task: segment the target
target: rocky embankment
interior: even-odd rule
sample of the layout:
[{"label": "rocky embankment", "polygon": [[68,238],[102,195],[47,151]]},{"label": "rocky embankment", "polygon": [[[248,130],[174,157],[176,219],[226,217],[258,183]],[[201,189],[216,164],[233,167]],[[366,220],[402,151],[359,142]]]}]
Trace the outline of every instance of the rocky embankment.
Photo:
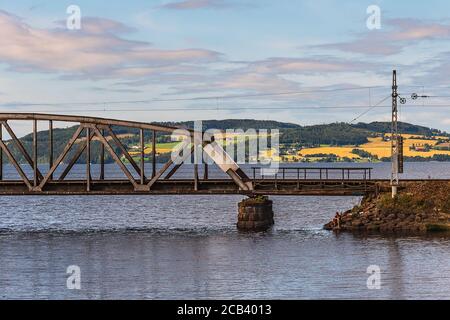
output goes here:
[{"label": "rocky embankment", "polygon": [[361,204],[348,211],[341,214],[336,214],[335,218],[324,226],[326,230],[381,232],[404,232],[409,233],[443,231],[450,231],[450,182],[430,182],[410,183],[402,185],[396,198],[392,199],[389,188],[381,187],[382,192],[366,196],[362,199]]}]

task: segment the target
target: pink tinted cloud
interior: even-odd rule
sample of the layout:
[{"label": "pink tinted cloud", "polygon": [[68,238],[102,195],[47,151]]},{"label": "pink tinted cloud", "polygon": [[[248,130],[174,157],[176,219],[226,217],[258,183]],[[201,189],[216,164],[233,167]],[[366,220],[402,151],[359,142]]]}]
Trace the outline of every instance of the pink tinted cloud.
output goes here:
[{"label": "pink tinted cloud", "polygon": [[263,60],[250,63],[248,68],[253,72],[284,75],[295,74],[301,74],[322,73],[324,74],[338,72],[365,71],[373,65],[366,63],[362,63],[357,61],[338,59],[325,56],[320,57],[308,58],[286,58],[280,57]]},{"label": "pink tinted cloud", "polygon": [[240,62],[240,67],[218,73],[202,79],[201,83],[184,83],[172,88],[178,93],[193,92],[240,90],[241,91],[256,93],[278,92],[293,91],[298,90],[302,87],[300,83],[291,79],[286,76],[298,75],[302,76],[309,75],[317,75],[325,77],[331,77],[337,73],[350,72],[366,72],[372,70],[376,70],[376,66],[370,63],[364,63],[357,61],[335,59],[328,57],[302,58],[292,58],[276,57],[263,60],[248,62]]},{"label": "pink tinted cloud", "polygon": [[372,55],[393,55],[401,52],[404,48],[421,42],[427,40],[446,40],[450,38],[450,25],[437,22],[423,21],[416,19],[402,18],[404,19],[391,19],[384,22],[385,26],[380,30],[368,31],[357,36],[355,40],[345,42],[328,44],[316,46],[317,48],[335,49],[346,52],[351,52]]},{"label": "pink tinted cloud", "polygon": [[[96,18],[88,17],[84,17],[82,20],[82,31],[86,33],[93,34],[117,34],[115,35],[130,33],[136,30],[121,23],[110,19],[101,18],[97,17]],[[61,20],[61,26],[65,27],[66,22]]]},{"label": "pink tinted cloud", "polygon": [[13,70],[21,72],[45,72],[59,74],[62,79],[101,79],[105,78],[120,79],[132,86],[154,83],[169,85],[176,85],[178,90],[202,91],[215,90],[240,90],[261,92],[294,90],[300,86],[298,82],[291,80],[287,76],[312,74],[327,77],[331,74],[342,72],[364,72],[374,67],[369,64],[323,56],[292,58],[278,57],[255,61],[247,61],[236,63],[230,62],[234,66],[229,69],[210,69],[210,62],[223,62],[221,55],[214,51],[199,49],[166,50],[154,47],[150,43],[128,40],[123,35],[134,30],[114,20],[95,18],[83,18],[82,29],[77,31],[68,31],[60,21],[57,29],[39,29],[31,27],[20,19],[0,10],[0,62],[7,65]]},{"label": "pink tinted cloud", "polygon": [[25,23],[17,17],[0,10],[0,61],[16,71],[29,72],[35,71],[59,73],[64,75],[89,76],[107,77],[117,75],[116,69],[121,68],[134,67],[132,75],[139,75],[135,68],[160,68],[164,66],[181,66],[185,64],[205,63],[219,60],[220,54],[216,52],[200,49],[167,50],[156,48],[149,43],[127,40],[119,35],[133,30],[117,22],[111,20],[95,18],[85,18],[82,22],[82,29],[77,31],[71,31],[61,27],[54,29],[36,29]]},{"label": "pink tinted cloud", "polygon": [[225,3],[227,2],[223,0],[187,0],[183,1],[171,2],[162,6],[162,8],[168,9],[179,10],[190,10],[210,8],[223,8],[228,6],[229,4]]},{"label": "pink tinted cloud", "polygon": [[392,33],[390,37],[392,40],[405,41],[409,41],[429,39],[445,39],[450,37],[450,25],[443,24],[435,22],[426,22],[416,19],[392,19],[388,21],[389,25],[393,27],[397,31]]}]

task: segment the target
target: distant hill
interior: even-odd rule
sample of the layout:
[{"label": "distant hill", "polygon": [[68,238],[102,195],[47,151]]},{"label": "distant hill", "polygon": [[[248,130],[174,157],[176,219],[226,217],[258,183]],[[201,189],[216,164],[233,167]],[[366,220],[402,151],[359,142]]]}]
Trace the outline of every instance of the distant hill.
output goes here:
[{"label": "distant hill", "polygon": [[[407,134],[414,134],[427,136],[446,135],[446,133],[436,129],[426,127],[403,122],[399,122],[398,124],[400,132]],[[372,122],[370,123],[360,123],[351,125],[352,127],[366,130],[374,132],[385,133],[391,133],[391,122]]]},{"label": "distant hill", "polygon": [[295,143],[303,145],[319,145],[324,144],[337,146],[350,144],[355,145],[362,144],[368,142],[367,136],[370,136],[370,131],[366,129],[356,128],[351,125],[344,123],[331,123],[333,124],[307,126],[303,127],[285,129],[282,133],[280,140],[281,143]]},{"label": "distant hill", "polygon": [[[281,122],[269,120],[238,119],[228,119],[224,120],[202,120],[203,130],[214,129],[224,130],[229,129],[240,129],[244,130],[251,129],[280,129],[301,128],[301,126],[297,124]],[[161,122],[157,124],[172,126],[180,126],[188,128],[194,128],[194,121],[188,121],[186,122]]]},{"label": "distant hill", "polygon": [[[290,123],[274,121],[246,119],[228,119],[224,120],[203,120],[203,130],[214,128],[222,130],[229,129],[280,129],[280,143],[289,145],[296,144],[304,147],[309,146],[328,145],[332,146],[355,145],[363,144],[368,142],[368,138],[378,133],[390,133],[390,122],[378,122],[353,124],[343,123],[336,123],[306,126]],[[403,133],[431,136],[450,136],[446,133],[439,130],[401,122],[399,126]],[[59,154],[76,129],[76,125],[72,127],[54,129],[54,143],[55,157]],[[121,141],[128,146],[137,145],[139,141],[139,132],[135,129],[113,127],[116,134],[121,135]],[[38,158],[41,163],[47,163],[48,145],[48,130],[37,132],[40,146]],[[97,164],[100,160],[99,155],[100,146],[98,141],[92,141],[92,161]],[[159,122],[156,124],[193,128],[194,121],[184,122]],[[20,139],[31,155],[32,135],[28,134]],[[160,132],[157,137],[158,143],[165,143],[170,142],[170,137]],[[19,155],[18,151],[12,143],[8,143],[13,153]],[[150,143],[150,132],[145,137],[146,143]],[[106,162],[112,162],[111,157],[107,153]],[[81,162],[85,161],[83,153],[79,160]],[[160,161],[166,160],[167,156],[161,156]],[[68,157],[75,151],[72,150]],[[118,147],[115,152],[119,153]],[[22,157],[18,157],[23,162]],[[7,161],[6,157],[2,158]]]}]

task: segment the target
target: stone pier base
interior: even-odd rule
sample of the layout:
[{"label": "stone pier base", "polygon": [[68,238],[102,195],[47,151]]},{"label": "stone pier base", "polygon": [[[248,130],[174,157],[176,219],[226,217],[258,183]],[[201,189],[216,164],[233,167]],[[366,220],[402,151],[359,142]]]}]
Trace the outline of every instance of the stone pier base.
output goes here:
[{"label": "stone pier base", "polygon": [[264,196],[256,196],[258,197],[253,197],[242,200],[238,205],[238,216],[237,229],[245,231],[264,231],[271,227],[274,223],[272,205],[272,201]]}]

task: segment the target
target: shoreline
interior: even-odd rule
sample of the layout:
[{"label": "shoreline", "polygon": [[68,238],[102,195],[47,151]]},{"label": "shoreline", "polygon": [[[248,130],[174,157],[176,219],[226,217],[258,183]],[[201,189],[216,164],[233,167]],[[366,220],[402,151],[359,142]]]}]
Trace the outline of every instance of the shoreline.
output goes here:
[{"label": "shoreline", "polygon": [[387,185],[379,185],[379,193],[375,194],[366,195],[359,204],[341,214],[337,212],[333,219],[322,227],[327,230],[350,232],[391,233],[399,233],[406,234],[413,233],[450,232],[450,182],[425,181],[400,186],[399,193],[395,198],[391,198],[390,189]]}]

